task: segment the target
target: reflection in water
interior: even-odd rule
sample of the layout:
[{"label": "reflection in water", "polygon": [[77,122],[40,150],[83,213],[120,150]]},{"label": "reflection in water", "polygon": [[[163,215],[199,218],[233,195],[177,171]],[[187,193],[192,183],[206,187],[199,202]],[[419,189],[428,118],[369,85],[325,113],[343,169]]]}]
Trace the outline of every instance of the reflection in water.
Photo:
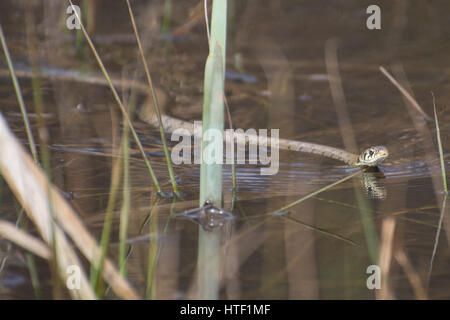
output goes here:
[{"label": "reflection in water", "polygon": [[206,200],[203,206],[199,208],[189,210],[183,213],[175,214],[175,217],[187,219],[191,220],[197,223],[206,231],[213,231],[213,230],[224,226],[224,224],[231,222],[233,219],[233,214],[217,207],[209,200]]},{"label": "reflection in water", "polygon": [[375,173],[377,172],[363,172],[361,182],[363,188],[367,193],[367,194],[370,198],[377,199],[386,199],[387,195],[387,193],[386,188],[382,185],[380,184],[380,180],[385,178],[383,173],[381,172]]}]

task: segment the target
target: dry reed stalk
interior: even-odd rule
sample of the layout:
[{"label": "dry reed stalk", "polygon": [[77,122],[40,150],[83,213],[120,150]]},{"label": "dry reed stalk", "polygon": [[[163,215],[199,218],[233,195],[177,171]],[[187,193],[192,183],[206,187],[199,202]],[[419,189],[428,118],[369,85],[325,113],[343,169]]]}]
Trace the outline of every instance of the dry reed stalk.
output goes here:
[{"label": "dry reed stalk", "polygon": [[397,80],[382,66],[380,66],[379,69],[391,82],[402,94],[407,100],[411,105],[413,107],[427,120],[428,120],[432,119],[425,113],[421,107],[414,98]]},{"label": "dry reed stalk", "polygon": [[[4,178],[19,201],[26,211],[29,217],[35,224],[41,236],[49,246],[54,248],[53,259],[55,259],[58,270],[59,276],[66,281],[69,280],[67,271],[73,265],[81,267],[81,263],[71,247],[69,242],[61,228],[53,221],[52,214],[53,209],[51,205],[49,196],[47,192],[49,185],[45,176],[26,153],[22,147],[9,129],[4,119],[0,117],[0,170]],[[95,295],[90,286],[85,273],[81,270],[79,279],[80,286],[80,290],[69,290],[71,297],[75,299],[95,299]],[[41,175],[40,178],[36,176],[33,169],[38,170]]]},{"label": "dry reed stalk", "polygon": [[[82,266],[71,246],[63,231],[68,234],[80,250],[90,262],[97,261],[100,255],[100,250],[96,242],[84,226],[81,220],[66,201],[55,186],[51,185],[46,176],[25,151],[8,127],[5,120],[0,115],[0,170],[8,184],[26,211],[31,220],[35,223],[44,241],[51,247],[55,244],[56,250],[56,257],[60,275],[64,279],[68,278],[67,268],[72,265]],[[138,296],[125,279],[121,277],[111,262],[106,259],[103,276],[118,297],[137,300]],[[95,295],[90,286],[87,277],[83,274],[81,278],[81,290],[69,290],[73,298],[95,299]],[[52,223],[54,215],[57,223]]]},{"label": "dry reed stalk", "polygon": [[383,220],[381,228],[381,234],[379,260],[379,264],[381,271],[382,281],[381,286],[381,290],[377,291],[377,299],[385,300],[386,299],[393,299],[394,297],[393,293],[391,289],[389,281],[389,276],[393,254],[394,238],[396,223],[396,219],[392,217],[388,217]]},{"label": "dry reed stalk", "polygon": [[417,299],[424,300],[428,299],[423,285],[419,276],[416,271],[415,271],[403,249],[400,249],[395,252],[394,256],[396,260],[402,267],[407,276],[415,294]]},{"label": "dry reed stalk", "polygon": [[0,220],[0,236],[8,240],[32,253],[37,256],[47,260],[51,259],[51,253],[47,245],[40,240],[30,235],[22,230],[18,228],[13,224],[9,222]]}]

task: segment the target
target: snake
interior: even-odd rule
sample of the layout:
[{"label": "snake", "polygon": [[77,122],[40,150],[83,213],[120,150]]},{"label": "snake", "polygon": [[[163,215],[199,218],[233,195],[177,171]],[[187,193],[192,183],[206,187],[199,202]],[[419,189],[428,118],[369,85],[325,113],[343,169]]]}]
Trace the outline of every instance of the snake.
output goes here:
[{"label": "snake", "polygon": [[[295,140],[283,139],[278,139],[278,148],[281,150],[287,150],[308,153],[334,159],[342,162],[352,167],[378,167],[389,155],[388,149],[384,146],[372,146],[364,150],[358,155],[345,150],[325,145]],[[38,73],[33,73],[29,67],[26,67],[15,70],[16,76],[20,78],[31,78],[37,75],[51,80],[64,81],[69,81],[106,86],[110,85],[102,75],[89,74],[78,71],[54,68],[40,67]],[[193,123],[176,118],[162,112],[161,120],[165,132],[171,133],[180,128],[185,129],[195,134],[202,130],[195,130],[197,125],[201,127],[200,121]],[[118,87],[124,89],[131,89],[148,96],[150,91],[148,85],[136,80],[117,78],[112,78],[111,82],[114,87]],[[159,127],[159,121],[153,107],[152,99],[148,99],[145,103],[138,108],[138,117],[144,122],[155,127]],[[248,141],[266,147],[268,138],[257,135],[244,133],[234,131],[233,138],[235,142],[240,143]],[[9,70],[4,69],[0,69],[0,76],[9,76]]]}]

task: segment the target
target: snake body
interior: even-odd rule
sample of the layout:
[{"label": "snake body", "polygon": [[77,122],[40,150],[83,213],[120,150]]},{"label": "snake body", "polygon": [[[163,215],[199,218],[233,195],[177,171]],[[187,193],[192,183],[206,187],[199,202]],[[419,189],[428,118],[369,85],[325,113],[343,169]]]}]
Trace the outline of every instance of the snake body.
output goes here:
[{"label": "snake body", "polygon": [[[383,146],[377,146],[371,147],[365,150],[359,155],[354,154],[341,149],[314,143],[284,139],[279,139],[279,149],[295,151],[308,153],[335,159],[345,163],[350,166],[368,167],[377,166],[389,156],[387,148]],[[108,84],[104,77],[96,75],[90,75],[75,71],[50,68],[40,68],[40,75],[50,80],[67,81],[72,81],[107,86]],[[201,130],[195,130],[195,124],[175,118],[162,113],[161,118],[165,131],[171,133],[178,129],[182,128],[187,130],[191,133],[201,132]],[[138,81],[126,79],[112,79],[112,84],[116,87],[127,89],[133,89],[148,96],[149,90],[148,86]],[[150,103],[148,102],[140,107],[139,112],[139,118],[143,121],[158,128],[159,122]],[[245,143],[246,139],[251,143],[267,146],[269,138],[256,135],[234,132],[233,137],[235,142],[243,141]],[[34,76],[33,72],[28,68],[15,70],[16,76],[26,78],[30,78]],[[9,70],[0,69],[0,76],[9,76]]]},{"label": "snake body", "polygon": [[[279,149],[284,150],[288,150],[309,153],[335,159],[343,162],[351,166],[355,166],[358,161],[358,155],[348,152],[344,150],[328,146],[306,142],[283,139],[278,139],[279,143]],[[196,130],[196,124],[185,121],[166,115],[162,115],[161,121],[162,120],[165,131],[170,133],[180,128],[185,129],[191,133],[201,132],[200,130]],[[266,147],[270,138],[256,135],[234,132],[233,135],[235,142],[242,141],[246,138],[250,144],[264,144]],[[147,105],[139,110],[139,118],[143,121],[155,127],[160,126],[157,117],[155,116],[151,107]],[[198,122],[199,127],[201,122]]]}]

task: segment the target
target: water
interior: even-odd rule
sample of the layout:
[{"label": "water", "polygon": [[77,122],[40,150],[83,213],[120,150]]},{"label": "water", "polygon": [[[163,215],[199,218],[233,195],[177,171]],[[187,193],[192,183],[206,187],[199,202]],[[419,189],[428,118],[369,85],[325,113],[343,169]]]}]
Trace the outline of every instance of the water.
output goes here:
[{"label": "water", "polygon": [[[428,115],[433,116],[431,90],[436,98],[446,165],[450,151],[448,99],[449,73],[447,36],[450,28],[447,3],[378,1],[382,11],[382,30],[369,31],[365,26],[367,2],[351,1],[323,4],[313,1],[272,1],[269,6],[255,2],[236,2],[236,20],[230,27],[228,65],[234,76],[227,80],[227,96],[236,128],[280,128],[280,137],[324,144],[340,148],[344,146],[329,86],[324,58],[324,47],[327,40],[337,37],[339,70],[353,133],[360,151],[372,145],[386,145],[392,155],[381,167],[383,175],[377,181],[386,191],[386,199],[371,199],[362,188],[359,177],[345,182],[275,216],[268,214],[355,171],[336,161],[302,153],[280,152],[279,173],[272,176],[261,176],[257,165],[237,165],[238,198],[234,205],[232,224],[222,229],[222,267],[221,298],[330,299],[420,298],[422,287],[427,298],[450,298],[449,281],[448,225],[445,218],[436,244],[442,194],[441,180],[433,120],[427,123],[432,141],[416,129],[399,92],[378,70],[379,66],[403,68],[415,97]],[[113,131],[121,128],[119,114],[109,90],[91,85],[44,81],[43,88],[51,148],[54,183],[62,190],[93,234],[99,238],[109,192]],[[151,232],[152,244],[158,244],[154,297],[160,299],[195,298],[195,271],[197,255],[198,225],[191,221],[170,218],[170,211],[177,213],[198,206],[199,169],[197,165],[174,166],[183,201],[174,202],[172,198],[161,199],[154,214],[148,218],[151,205],[155,202],[155,191],[136,147],[132,142],[130,239]],[[160,16],[162,8],[141,2],[135,4],[141,29],[148,38],[147,57],[156,83],[170,94],[167,113],[185,119],[199,119],[201,115],[203,69],[207,53],[207,45],[203,23],[169,43],[159,35],[159,26],[148,15]],[[127,9],[120,3],[96,12],[96,45],[109,70],[119,78],[124,70],[129,78],[142,67],[135,59],[136,46],[132,41]],[[38,23],[40,64],[57,68],[98,70],[87,47],[81,51],[85,60],[77,64],[73,33],[54,32],[52,16],[59,9],[41,4],[35,12]],[[8,259],[0,276],[0,298],[7,299],[34,297],[23,253],[20,249],[7,250],[6,240],[0,240],[0,259],[7,255]],[[15,62],[27,65],[22,9],[11,2],[1,3],[1,20]],[[165,192],[171,191],[158,131],[135,119],[135,125]],[[150,242],[141,239],[133,243],[128,265],[128,279],[141,295],[145,293]],[[25,142],[25,134],[10,80],[3,77],[0,83],[1,111],[16,134]],[[377,256],[390,248],[394,250],[380,290],[368,290],[367,283],[367,266],[382,263],[373,260],[372,248]],[[0,217],[14,222],[18,213],[11,192],[2,187]],[[38,270],[45,297],[51,297],[51,280],[47,264],[38,259]],[[187,1],[173,9],[173,24],[178,27],[187,21],[186,13],[197,2]],[[231,210],[231,168],[224,166],[224,209]],[[117,259],[119,222],[117,214],[113,228],[111,258]],[[30,81],[20,80],[29,112],[33,111]],[[433,249],[437,248],[429,277]],[[393,220],[395,225],[393,231],[387,227]]]}]

